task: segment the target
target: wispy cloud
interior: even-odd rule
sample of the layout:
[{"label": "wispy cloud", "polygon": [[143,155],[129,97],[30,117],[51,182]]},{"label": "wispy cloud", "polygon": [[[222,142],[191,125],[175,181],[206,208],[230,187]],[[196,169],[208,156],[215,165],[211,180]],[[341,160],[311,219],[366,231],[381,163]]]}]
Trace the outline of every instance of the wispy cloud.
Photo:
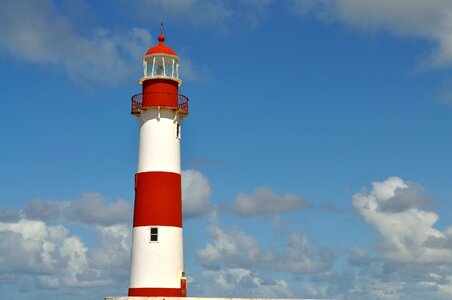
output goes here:
[{"label": "wispy cloud", "polygon": [[243,30],[256,29],[260,23],[269,13],[269,6],[272,1],[268,0],[254,1],[256,0],[226,1],[202,0],[183,1],[173,0],[160,1],[162,0],[142,0],[133,2],[133,4],[128,1],[122,1],[122,5],[135,14],[139,18],[147,21],[150,17],[157,20],[168,21],[175,23],[187,25],[197,28],[203,27],[225,34],[238,29]]},{"label": "wispy cloud", "polygon": [[404,38],[420,38],[431,42],[433,46],[429,55],[421,59],[420,68],[437,68],[452,67],[452,38],[450,34],[452,27],[451,19],[452,9],[452,2],[447,0],[435,0],[431,1],[417,0],[405,1],[383,0],[378,1],[368,0],[293,0],[290,8],[293,13],[302,16],[311,14],[323,21],[330,22],[339,22],[351,28],[370,33],[386,32]]},{"label": "wispy cloud", "polygon": [[77,29],[77,20],[72,19],[68,16],[58,13],[54,3],[50,0],[40,1],[5,1],[0,4],[0,48],[18,61],[37,64],[43,66],[53,66],[62,67],[72,80],[82,83],[94,82],[105,85],[115,85],[135,72],[140,65],[140,58],[149,46],[151,42],[151,37],[147,30],[140,28],[132,28],[124,30],[115,30],[98,27],[91,28],[82,35]]},{"label": "wispy cloud", "polygon": [[22,211],[24,218],[32,220],[70,222],[88,225],[96,225],[109,226],[126,223],[131,223],[132,211],[132,207],[130,203],[122,199],[118,199],[114,202],[108,201],[103,195],[96,193],[85,193],[79,198],[71,200],[59,201],[52,201],[37,199],[33,200],[27,204]]},{"label": "wispy cloud", "polygon": [[260,215],[278,215],[278,214],[290,211],[309,207],[309,205],[303,197],[295,195],[289,194],[280,195],[276,193],[271,189],[266,187],[260,187],[255,190],[253,194],[249,195],[241,193],[238,195],[232,205],[232,209],[234,213],[242,217]]}]

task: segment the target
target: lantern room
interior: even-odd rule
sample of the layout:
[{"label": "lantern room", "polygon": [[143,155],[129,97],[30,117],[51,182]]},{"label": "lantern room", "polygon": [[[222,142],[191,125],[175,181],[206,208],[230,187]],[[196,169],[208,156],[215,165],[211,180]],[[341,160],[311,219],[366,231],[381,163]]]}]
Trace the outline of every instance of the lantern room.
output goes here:
[{"label": "lantern room", "polygon": [[143,66],[144,72],[143,77],[139,81],[140,84],[149,79],[169,79],[173,80],[177,82],[178,86],[182,85],[182,82],[179,78],[179,58],[176,54],[171,48],[164,44],[165,38],[161,33],[158,38],[159,44],[149,49],[143,59]]},{"label": "lantern room", "polygon": [[159,43],[148,50],[143,58],[143,77],[138,80],[139,84],[142,85],[142,93],[132,96],[132,114],[139,115],[144,110],[151,108],[164,108],[178,111],[179,116],[188,114],[188,98],[180,94],[178,90],[183,81],[179,79],[179,58],[173,50],[164,43],[165,39],[163,35],[162,30],[158,39]]}]

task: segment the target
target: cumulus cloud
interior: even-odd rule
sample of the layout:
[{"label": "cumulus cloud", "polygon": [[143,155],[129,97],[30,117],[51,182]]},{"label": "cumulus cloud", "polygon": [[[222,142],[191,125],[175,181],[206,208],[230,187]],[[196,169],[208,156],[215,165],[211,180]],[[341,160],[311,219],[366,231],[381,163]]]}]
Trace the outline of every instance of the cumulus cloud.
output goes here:
[{"label": "cumulus cloud", "polygon": [[421,38],[431,42],[435,46],[429,56],[423,60],[422,67],[433,68],[452,66],[452,38],[450,34],[452,27],[450,16],[452,12],[452,2],[448,0],[434,0],[430,1],[418,0],[405,1],[383,0],[378,1],[370,0],[338,0],[334,1],[324,0],[293,0],[291,9],[294,13],[302,16],[312,14],[325,21],[342,23],[349,27],[371,33],[388,32],[401,37],[408,37]]},{"label": "cumulus cloud", "polygon": [[399,262],[422,263],[450,262],[452,258],[452,248],[441,246],[440,241],[447,242],[449,238],[448,231],[442,232],[433,227],[439,218],[436,213],[424,210],[421,208],[427,197],[423,195],[418,185],[407,182],[397,177],[390,177],[384,181],[371,183],[373,187],[370,192],[364,191],[358,193],[353,196],[353,204],[365,221],[374,226],[383,238],[378,248],[385,259]]},{"label": "cumulus cloud", "polygon": [[114,30],[99,27],[90,29],[87,33],[83,34],[77,31],[77,21],[58,12],[54,2],[50,0],[36,1],[31,0],[27,1],[2,1],[0,7],[0,49],[22,62],[33,63],[44,66],[49,65],[60,66],[66,71],[70,78],[83,83],[91,81],[106,85],[115,85],[128,76],[137,72],[140,65],[140,58],[149,46],[151,39],[147,30],[140,28],[133,28],[126,30]]},{"label": "cumulus cloud", "polygon": [[236,226],[232,227],[228,230],[224,230],[218,226],[212,225],[209,230],[213,240],[212,242],[207,243],[205,247],[198,251],[197,256],[202,265],[210,269],[218,269],[223,265],[234,267],[238,266],[243,267],[249,267],[257,264],[261,264],[272,259],[272,252],[265,253],[259,246],[257,240],[243,232]]},{"label": "cumulus cloud", "polygon": [[[424,192],[424,191],[420,185],[411,182],[407,182],[402,184],[403,187],[396,186],[393,191],[393,194],[384,201],[379,208],[384,212],[402,212],[407,210],[411,208],[422,208],[432,201]],[[383,184],[378,187],[379,183],[375,183],[377,187],[382,189],[384,188]]]},{"label": "cumulus cloud", "polygon": [[105,197],[97,193],[86,193],[81,196],[83,197],[71,201],[67,214],[69,220],[85,224],[97,224],[105,226],[109,226],[120,223],[131,223],[132,209],[131,204],[122,199],[117,199],[117,201],[112,203],[108,203]]},{"label": "cumulus cloud", "polygon": [[258,187],[251,196],[241,193],[239,194],[232,205],[232,209],[234,213],[240,216],[267,215],[274,215],[293,210],[305,208],[309,206],[303,197],[290,194],[279,195],[269,188],[265,187]]},{"label": "cumulus cloud", "polygon": [[305,274],[321,272],[330,269],[336,258],[336,252],[319,248],[310,243],[307,238],[297,234],[290,236],[288,240],[287,245],[281,252],[274,249],[266,249],[260,246],[258,240],[242,231],[239,227],[235,226],[225,230],[213,224],[210,228],[210,234],[213,240],[207,243],[197,254],[198,259],[203,266],[209,269],[219,269],[225,266],[228,268],[257,268],[271,270],[276,270],[298,274]]},{"label": "cumulus cloud", "polygon": [[67,229],[63,225],[49,226],[41,221],[22,220],[16,223],[0,223],[0,262],[0,270],[21,273],[34,273],[38,274],[38,279],[41,284],[47,287],[70,286],[81,284],[76,277],[83,272],[87,266],[86,255],[87,249],[78,236],[70,236]]},{"label": "cumulus cloud", "polygon": [[334,251],[317,247],[310,242],[309,242],[307,238],[298,234],[292,234],[289,238],[286,248],[280,256],[276,265],[277,269],[287,272],[298,274],[305,274],[322,272],[330,269],[337,257],[336,251]]},{"label": "cumulus cloud", "polygon": [[325,284],[328,284],[330,291],[335,290],[331,294],[344,299],[434,299],[443,300],[450,299],[452,295],[450,290],[451,284],[449,278],[452,271],[452,265],[443,263],[439,264],[424,264],[408,263],[390,262],[373,258],[360,251],[360,263],[356,265],[352,265],[346,268],[343,272],[332,274],[325,279]]},{"label": "cumulus cloud", "polygon": [[218,297],[237,297],[245,295],[249,297],[266,298],[278,298],[294,296],[293,295],[288,283],[282,279],[276,279],[276,280],[258,274],[248,269],[240,268],[230,268],[223,270],[206,270],[202,272],[202,276],[207,280],[208,287],[214,286],[216,288],[207,288],[210,296],[214,295],[218,295]]},{"label": "cumulus cloud", "polygon": [[182,172],[182,194],[183,210],[183,214],[185,218],[191,218],[207,216],[214,212],[214,206],[210,201],[211,189],[208,180],[201,172],[193,170],[186,170]]},{"label": "cumulus cloud", "polygon": [[[132,228],[128,225],[122,224],[110,226],[96,226],[96,231],[100,239],[100,248],[89,251],[87,256],[90,267],[95,270],[100,271],[107,278],[121,280],[129,276],[130,254],[131,244],[131,232]],[[96,276],[97,272],[92,272],[89,277]]]},{"label": "cumulus cloud", "polygon": [[[79,236],[70,234],[68,229],[63,225],[48,225],[42,221],[22,219],[13,223],[0,223],[0,272],[4,274],[12,273],[15,278],[32,276],[38,286],[46,288],[77,287],[90,287],[112,285],[126,279],[128,274],[130,253],[130,228],[120,225],[109,227],[98,227],[101,244],[99,248],[89,249]],[[16,280],[9,284],[18,284],[21,282]]]},{"label": "cumulus cloud", "polygon": [[[49,201],[36,199],[26,204],[23,209],[12,212],[2,211],[4,216],[0,220],[0,282],[6,286],[23,286],[24,282],[28,282],[40,291],[52,289],[57,289],[62,293],[68,289],[72,290],[71,294],[76,297],[88,292],[87,287],[91,291],[108,286],[112,290],[121,285],[125,289],[129,271],[131,238],[131,205],[123,200],[119,199],[114,202],[107,201],[105,197],[95,193],[86,193],[81,198],[63,201]],[[83,237],[89,236],[98,241],[98,245],[89,245],[76,233],[72,233],[69,228],[74,229],[74,223],[83,225]],[[50,299],[59,293],[43,297]],[[72,227],[67,227],[67,223],[71,223]]]}]

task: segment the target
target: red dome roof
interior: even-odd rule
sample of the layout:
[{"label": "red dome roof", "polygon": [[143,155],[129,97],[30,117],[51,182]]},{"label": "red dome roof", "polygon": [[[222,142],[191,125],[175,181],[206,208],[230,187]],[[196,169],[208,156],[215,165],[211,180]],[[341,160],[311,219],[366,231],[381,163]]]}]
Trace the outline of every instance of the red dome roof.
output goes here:
[{"label": "red dome roof", "polygon": [[161,34],[160,35],[158,38],[159,44],[149,49],[146,53],[146,55],[157,54],[157,53],[161,54],[165,54],[172,55],[176,56],[176,54],[171,48],[164,44],[165,37]]}]

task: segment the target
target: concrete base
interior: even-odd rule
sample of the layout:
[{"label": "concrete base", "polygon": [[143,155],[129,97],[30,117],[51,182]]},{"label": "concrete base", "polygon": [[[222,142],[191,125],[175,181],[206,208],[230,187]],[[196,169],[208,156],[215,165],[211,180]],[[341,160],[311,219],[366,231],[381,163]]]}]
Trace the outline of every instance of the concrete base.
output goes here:
[{"label": "concrete base", "polygon": [[335,300],[333,299],[322,299],[292,298],[216,298],[194,297],[105,297],[105,300]]}]

